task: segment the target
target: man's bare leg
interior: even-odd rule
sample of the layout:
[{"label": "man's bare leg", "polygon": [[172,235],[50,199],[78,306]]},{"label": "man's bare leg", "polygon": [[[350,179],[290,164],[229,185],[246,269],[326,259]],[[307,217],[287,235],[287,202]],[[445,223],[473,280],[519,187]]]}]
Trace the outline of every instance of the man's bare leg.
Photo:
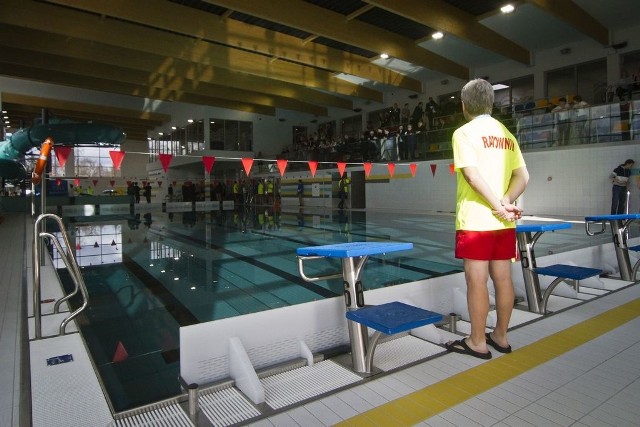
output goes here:
[{"label": "man's bare leg", "polygon": [[471,332],[470,337],[466,340],[469,347],[476,351],[484,353],[488,351],[485,338],[486,321],[489,309],[489,298],[487,284],[489,273],[489,261],[464,259],[464,265],[465,277],[467,284],[467,302],[471,324]]},{"label": "man's bare leg", "polygon": [[496,303],[497,319],[496,326],[492,334],[493,339],[499,346],[508,347],[507,332],[514,304],[514,291],[511,276],[511,260],[494,260],[489,262],[489,273],[495,286]]}]

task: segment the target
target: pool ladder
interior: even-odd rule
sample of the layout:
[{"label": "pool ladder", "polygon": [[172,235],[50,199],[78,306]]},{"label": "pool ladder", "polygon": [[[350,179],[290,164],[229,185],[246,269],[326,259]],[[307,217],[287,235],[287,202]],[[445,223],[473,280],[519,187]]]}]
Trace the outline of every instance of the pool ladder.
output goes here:
[{"label": "pool ladder", "polygon": [[[60,305],[74,296],[80,291],[83,299],[82,305],[77,309],[69,314],[61,323],[59,329],[59,335],[65,335],[68,323],[81,313],[89,304],[88,292],[77,262],[73,252],[73,247],[70,243],[64,224],[59,216],[49,213],[45,213],[38,216],[34,224],[33,255],[33,305],[35,332],[35,339],[42,339],[41,306],[40,293],[41,295],[41,274],[40,269],[42,256],[40,253],[42,250],[40,243],[41,240],[47,239],[55,246],[69,273],[74,284],[74,290],[57,301],[54,306],[54,313],[59,313]],[[57,224],[65,246],[66,252],[62,247],[58,238],[44,229],[44,221],[48,218],[53,219]]]}]

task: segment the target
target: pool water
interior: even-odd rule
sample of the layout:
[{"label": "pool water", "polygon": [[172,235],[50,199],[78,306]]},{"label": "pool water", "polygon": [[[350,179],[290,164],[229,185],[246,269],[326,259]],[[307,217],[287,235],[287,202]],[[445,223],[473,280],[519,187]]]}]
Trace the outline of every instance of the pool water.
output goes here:
[{"label": "pool water", "polygon": [[[461,263],[453,257],[453,217],[449,215],[415,215],[309,209],[278,212],[271,209],[195,212],[149,212],[117,216],[66,217],[90,297],[90,304],[77,321],[115,410],[122,411],[179,394],[179,327],[342,295],[342,279],[337,279],[308,283],[299,277],[296,250],[300,247],[357,241],[401,241],[414,243],[414,250],[370,257],[362,280],[367,290],[420,280],[461,271]],[[305,272],[311,276],[342,271],[338,260],[316,260],[305,264]],[[62,262],[55,261],[66,287],[71,283]]]}]

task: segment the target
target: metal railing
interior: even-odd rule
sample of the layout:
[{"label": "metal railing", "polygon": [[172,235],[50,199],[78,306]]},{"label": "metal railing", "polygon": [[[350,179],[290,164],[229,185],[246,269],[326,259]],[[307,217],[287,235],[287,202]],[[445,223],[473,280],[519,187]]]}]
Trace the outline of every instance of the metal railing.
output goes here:
[{"label": "metal railing", "polygon": [[[61,218],[56,215],[49,213],[45,213],[38,216],[34,224],[33,261],[33,307],[35,327],[35,339],[42,339],[41,309],[41,302],[40,297],[41,293],[40,250],[40,240],[48,239],[57,249],[69,273],[74,284],[74,290],[57,301],[54,306],[54,313],[59,313],[60,305],[74,296],[80,291],[83,299],[83,303],[80,307],[69,314],[61,323],[59,329],[59,335],[65,335],[68,323],[87,307],[89,302],[88,292],[70,243],[69,238]],[[49,232],[39,230],[41,226],[47,218],[53,219],[58,225],[66,250],[63,249],[58,238]]]}]

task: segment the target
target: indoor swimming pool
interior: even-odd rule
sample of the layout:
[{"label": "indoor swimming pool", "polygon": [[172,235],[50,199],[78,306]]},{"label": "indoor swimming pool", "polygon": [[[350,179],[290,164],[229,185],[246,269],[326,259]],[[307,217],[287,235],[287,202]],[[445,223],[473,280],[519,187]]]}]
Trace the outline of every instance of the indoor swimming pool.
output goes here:
[{"label": "indoor swimming pool", "polygon": [[[78,319],[78,324],[115,411],[119,412],[179,394],[179,327],[328,298],[341,297],[343,288],[342,279],[307,283],[300,277],[295,252],[298,247],[361,241],[397,241],[414,243],[414,250],[370,257],[362,279],[366,290],[391,286],[459,272],[463,263],[453,257],[454,218],[452,213],[428,213],[343,211],[320,208],[285,208],[280,211],[269,208],[195,211],[139,205],[131,213],[127,204],[110,210],[105,206],[89,215],[68,210],[65,220],[90,296],[89,306]],[[550,234],[538,246],[538,254],[566,251],[595,244],[595,240],[586,236],[582,223],[572,229]],[[304,271],[317,275],[340,268],[337,261],[320,260]],[[71,285],[63,265],[54,253],[54,262],[66,287]],[[118,209],[126,211],[114,214]]]}]

